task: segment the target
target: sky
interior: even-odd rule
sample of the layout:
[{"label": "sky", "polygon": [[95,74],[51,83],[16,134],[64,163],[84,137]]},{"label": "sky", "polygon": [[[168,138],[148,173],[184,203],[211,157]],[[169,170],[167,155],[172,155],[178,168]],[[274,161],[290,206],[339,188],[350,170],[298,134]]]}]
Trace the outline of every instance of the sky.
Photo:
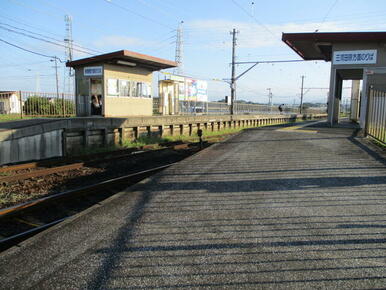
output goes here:
[{"label": "sky", "polygon": [[[65,32],[65,15],[71,16],[74,47],[74,59],[125,49],[171,60],[175,59],[176,35],[177,27],[182,24],[183,38],[183,69],[184,75],[208,81],[209,101],[219,100],[230,94],[229,85],[222,79],[229,79],[231,74],[232,41],[231,30],[238,29],[236,51],[237,61],[300,60],[299,56],[280,40],[283,32],[377,31],[386,31],[386,0],[273,0],[269,1],[229,0],[76,0],[0,0],[0,90],[14,90],[56,92],[55,68],[52,60],[55,55],[62,61],[66,60],[64,44]],[[305,75],[304,82],[305,91],[304,102],[326,102],[329,83],[330,63],[322,61],[260,64],[240,78],[237,84],[237,99],[263,103],[268,101],[268,87],[273,92],[273,103],[298,104],[300,99],[301,76]],[[59,91],[69,92],[68,75],[63,63],[59,62]],[[237,65],[237,75],[248,69],[249,65]],[[345,82],[344,98],[349,96],[350,82]],[[154,73],[154,79],[166,77],[161,73]]]}]

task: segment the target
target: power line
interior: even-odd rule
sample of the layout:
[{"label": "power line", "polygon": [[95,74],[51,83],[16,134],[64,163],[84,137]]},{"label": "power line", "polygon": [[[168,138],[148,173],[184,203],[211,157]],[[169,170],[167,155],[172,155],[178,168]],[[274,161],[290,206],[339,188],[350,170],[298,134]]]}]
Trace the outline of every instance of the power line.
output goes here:
[{"label": "power line", "polygon": [[[25,36],[30,38],[42,41],[48,43],[58,46],[65,47],[66,49],[66,45],[61,43],[58,43],[53,41],[38,37],[22,32],[17,31],[9,28],[3,27],[5,26],[0,26],[0,29],[6,30],[10,32]],[[91,53],[87,51],[75,48],[72,49],[74,50],[91,55],[94,55],[94,53]]]},{"label": "power line", "polygon": [[322,25],[323,24],[332,10],[334,6],[338,3],[339,0],[335,0],[335,1],[331,6],[325,15],[322,21]]},{"label": "power line", "polygon": [[0,66],[0,69],[12,67],[12,68],[14,67],[27,66],[32,65],[43,64],[43,63],[47,64],[47,62],[45,61],[40,61],[38,62],[33,62],[23,63],[19,64],[21,63],[13,64],[5,64]]},{"label": "power line", "polygon": [[[49,39],[56,41],[61,43],[63,41],[56,38],[51,37],[43,34],[34,32],[26,29],[15,26],[2,22],[0,22],[0,25],[5,25],[15,29],[19,30],[36,35]],[[85,49],[91,51],[98,52],[96,53],[101,53],[101,51],[96,50],[79,45],[80,44],[73,43],[73,46],[80,47],[78,48]]]},{"label": "power line", "polygon": [[173,29],[172,27],[153,19],[143,15],[139,13],[129,9],[124,6],[121,5],[114,2],[112,1],[114,0],[105,0],[105,1],[114,6],[120,8],[120,9],[130,13],[147,20],[157,24],[168,28]]},{"label": "power line", "polygon": [[276,61],[252,61],[236,62],[235,64],[261,64],[278,63],[283,63],[300,62],[306,62],[306,60],[280,60]]},{"label": "power line", "polygon": [[233,3],[243,11],[250,17],[259,25],[263,28],[269,33],[276,38],[276,35],[266,26],[258,20],[257,19],[254,15],[250,13],[235,0],[232,0]]},{"label": "power line", "polygon": [[19,46],[11,43],[2,39],[0,39],[0,41],[9,45],[17,48],[24,51],[29,52],[33,54],[45,57],[52,59],[58,58],[57,59],[62,63],[64,62],[59,58],[55,56],[51,56],[36,52]]},{"label": "power line", "polygon": [[9,21],[11,21],[24,26],[35,29],[41,31],[42,31],[49,34],[61,37],[61,35],[54,33],[51,32],[44,29],[40,28],[36,26],[34,26],[25,22],[23,22],[16,20],[13,18],[8,17],[0,14],[0,17],[7,19]]}]

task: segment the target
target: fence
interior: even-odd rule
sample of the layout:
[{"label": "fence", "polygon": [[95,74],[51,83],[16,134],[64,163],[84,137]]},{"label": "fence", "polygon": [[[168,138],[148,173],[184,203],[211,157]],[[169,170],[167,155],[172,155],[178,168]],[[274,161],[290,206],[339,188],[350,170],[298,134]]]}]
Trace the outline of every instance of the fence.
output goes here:
[{"label": "fence", "polygon": [[370,89],[368,103],[368,109],[366,125],[366,134],[372,137],[386,145],[386,92],[372,89]]},{"label": "fence", "polygon": [[74,116],[76,111],[75,106],[75,98],[73,94],[58,93],[31,92],[21,91],[9,91],[7,92],[0,92],[0,114],[5,115],[20,115],[20,119],[24,116],[49,117],[61,117]]},{"label": "fence", "polygon": [[[183,115],[195,115],[199,114],[208,115],[226,115],[230,113],[230,106],[225,103],[221,102],[205,102],[183,101],[178,101],[179,109],[178,114]],[[255,104],[235,103],[234,108],[234,114],[277,114],[279,113],[277,105],[272,106]],[[304,108],[302,113],[313,114],[317,114],[326,113],[325,109],[319,108]],[[291,114],[299,112],[299,107],[295,106],[284,106],[283,113],[291,113]],[[159,109],[159,98],[153,98],[153,110],[154,114],[159,114],[158,107]]]}]

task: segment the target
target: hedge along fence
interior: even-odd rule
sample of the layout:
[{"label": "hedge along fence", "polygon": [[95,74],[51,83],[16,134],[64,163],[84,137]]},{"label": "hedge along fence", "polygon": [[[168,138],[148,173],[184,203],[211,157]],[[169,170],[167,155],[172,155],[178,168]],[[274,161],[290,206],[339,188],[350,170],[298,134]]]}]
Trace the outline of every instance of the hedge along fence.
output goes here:
[{"label": "hedge along fence", "polygon": [[35,96],[30,96],[25,100],[23,107],[23,114],[27,116],[68,116],[75,115],[75,105],[72,100],[56,98],[54,99],[45,97]]},{"label": "hedge along fence", "polygon": [[21,91],[8,91],[6,92],[0,92],[0,115],[5,119],[21,119],[25,117],[64,117],[75,116],[76,111],[75,104],[75,98],[72,94],[60,93],[31,92]]}]

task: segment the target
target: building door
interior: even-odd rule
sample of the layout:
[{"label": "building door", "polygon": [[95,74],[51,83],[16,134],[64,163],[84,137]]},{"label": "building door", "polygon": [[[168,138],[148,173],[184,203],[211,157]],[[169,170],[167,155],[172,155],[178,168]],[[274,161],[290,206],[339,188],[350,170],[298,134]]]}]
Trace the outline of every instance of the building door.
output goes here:
[{"label": "building door", "polygon": [[91,115],[102,115],[103,109],[102,84],[102,80],[100,79],[90,79],[90,86],[91,98],[90,103]]}]

